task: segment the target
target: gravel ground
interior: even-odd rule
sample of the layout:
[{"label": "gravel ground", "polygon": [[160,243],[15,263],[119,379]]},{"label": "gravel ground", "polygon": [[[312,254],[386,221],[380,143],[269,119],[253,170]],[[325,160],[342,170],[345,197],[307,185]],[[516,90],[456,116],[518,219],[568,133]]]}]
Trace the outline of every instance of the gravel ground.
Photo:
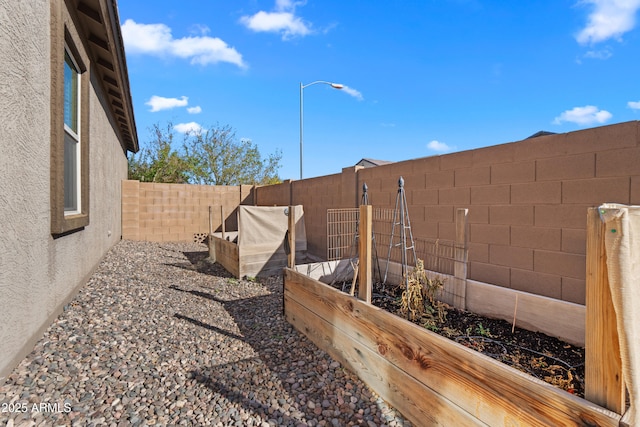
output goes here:
[{"label": "gravel ground", "polygon": [[128,426],[132,425],[299,426],[410,426],[404,419],[351,373],[314,345],[284,320],[282,302],[282,279],[236,280],[218,265],[207,262],[206,246],[197,244],[157,243],[123,241],[110,250],[93,276],[45,333],[33,350],[0,385],[0,425],[19,426],[80,425]]}]

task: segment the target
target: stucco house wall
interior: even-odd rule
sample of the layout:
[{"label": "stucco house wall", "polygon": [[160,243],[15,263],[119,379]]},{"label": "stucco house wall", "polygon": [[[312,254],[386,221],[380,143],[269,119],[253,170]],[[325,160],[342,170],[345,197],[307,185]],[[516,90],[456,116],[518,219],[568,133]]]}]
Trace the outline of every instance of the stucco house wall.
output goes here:
[{"label": "stucco house wall", "polygon": [[[0,2],[0,115],[3,127],[0,137],[0,302],[0,381],[33,346],[50,323],[85,282],[109,248],[121,239],[121,181],[127,177],[127,150],[137,151],[137,139],[122,137],[127,132],[135,133],[123,48],[118,43],[119,25],[113,3],[102,0],[85,1],[85,14],[78,12],[76,1],[54,0],[50,1]],[[61,234],[52,232],[52,155],[52,120],[63,108],[56,109],[52,69],[58,58],[53,53],[62,27],[78,44],[77,48],[89,58],[86,71],[81,78],[89,78],[88,96],[82,101],[88,104],[88,148],[88,178],[89,194],[88,222],[85,226]],[[102,72],[96,64],[96,47],[87,41],[86,28],[81,25],[88,19],[110,37],[110,51],[100,52],[101,57],[121,62],[115,69],[117,88],[110,91],[120,96],[124,119],[120,119],[115,115]],[[57,22],[61,17],[65,24]]]}]

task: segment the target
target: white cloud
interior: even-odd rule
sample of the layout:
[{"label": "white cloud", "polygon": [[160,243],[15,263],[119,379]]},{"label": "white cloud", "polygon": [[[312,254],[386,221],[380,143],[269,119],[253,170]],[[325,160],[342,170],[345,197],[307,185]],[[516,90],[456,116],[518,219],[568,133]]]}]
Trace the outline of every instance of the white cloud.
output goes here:
[{"label": "white cloud", "polygon": [[190,114],[198,114],[202,112],[202,108],[200,106],[196,106],[194,107],[189,107],[187,108],[187,112]]},{"label": "white cloud", "polygon": [[362,95],[358,90],[352,88],[345,85],[344,85],[341,90],[345,92],[349,95],[361,101],[363,100],[363,96]]},{"label": "white cloud", "polygon": [[440,153],[444,153],[452,151],[452,147],[451,147],[445,143],[435,140],[433,140],[427,144],[427,148],[428,148],[433,151]]},{"label": "white cloud", "polygon": [[289,12],[267,12],[261,11],[252,16],[245,16],[241,18],[241,22],[248,28],[256,32],[269,32],[282,33],[283,40],[289,39],[295,36],[304,36],[311,33],[310,27],[300,18],[295,16]]},{"label": "white cloud", "polygon": [[174,125],[174,128],[177,132],[185,134],[188,133],[193,133],[197,134],[201,133],[204,129],[198,123],[194,122],[190,122],[188,123],[181,123]]},{"label": "white cloud", "polygon": [[603,50],[591,51],[587,51],[584,55],[585,58],[597,59],[604,60],[609,59],[614,54],[608,49],[601,49]]},{"label": "white cloud", "polygon": [[301,1],[295,2],[297,1],[287,0],[276,0],[276,4],[275,6],[276,10],[280,11],[291,10],[295,9],[296,6],[300,5],[304,5],[305,2]]},{"label": "white cloud", "polygon": [[627,104],[629,108],[636,110],[640,110],[640,101],[629,101]]},{"label": "white cloud", "polygon": [[581,44],[591,44],[601,42],[612,38],[616,39],[620,39],[623,34],[631,30],[635,27],[635,17],[636,13],[640,7],[640,0],[581,0],[580,3],[593,5],[593,10],[589,15],[587,25],[576,36],[576,40]]},{"label": "white cloud", "polygon": [[241,54],[234,48],[228,46],[222,39],[206,36],[193,36],[174,39],[170,28],[163,24],[140,24],[128,18],[122,26],[122,32],[128,54],[147,54],[162,57],[173,56],[190,60],[192,64],[206,65],[212,63],[225,62],[234,64],[241,68],[247,68]]},{"label": "white cloud", "polygon": [[198,34],[204,36],[205,36],[210,33],[211,30],[208,26],[200,24],[195,24],[190,27],[190,32],[193,34]]},{"label": "white cloud", "polygon": [[297,2],[290,0],[276,0],[275,11],[271,12],[260,11],[253,15],[240,17],[240,22],[249,29],[256,32],[266,32],[281,33],[283,41],[296,36],[305,36],[312,33],[311,24],[304,21],[299,17],[295,15],[295,8],[299,5],[303,5],[305,2]]},{"label": "white cloud", "polygon": [[568,122],[583,125],[589,125],[597,123],[600,124],[604,123],[612,117],[612,114],[605,110],[600,110],[594,106],[587,105],[583,107],[576,107],[570,110],[565,111],[555,118],[553,122],[555,124],[560,124],[563,122]]},{"label": "white cloud", "polygon": [[167,98],[154,95],[144,104],[151,106],[151,112],[155,112],[174,108],[187,106],[188,102],[188,98],[186,96],[182,96],[180,99],[176,98]]}]

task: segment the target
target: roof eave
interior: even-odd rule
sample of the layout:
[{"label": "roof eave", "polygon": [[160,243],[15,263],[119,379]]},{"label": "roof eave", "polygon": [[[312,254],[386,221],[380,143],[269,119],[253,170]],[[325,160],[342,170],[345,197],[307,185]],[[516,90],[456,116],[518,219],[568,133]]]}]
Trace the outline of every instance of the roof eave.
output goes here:
[{"label": "roof eave", "polygon": [[116,0],[76,0],[75,3],[80,21],[88,41],[89,48],[92,54],[100,80],[102,84],[115,125],[118,134],[126,149],[134,153],[138,151],[139,147],[125,54]]}]

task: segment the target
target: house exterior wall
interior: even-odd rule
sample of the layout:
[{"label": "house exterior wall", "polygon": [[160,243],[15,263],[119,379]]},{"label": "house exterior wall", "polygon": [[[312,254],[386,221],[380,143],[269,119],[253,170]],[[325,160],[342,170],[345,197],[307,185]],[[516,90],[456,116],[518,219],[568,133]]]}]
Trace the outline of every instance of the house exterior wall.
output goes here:
[{"label": "house exterior wall", "polygon": [[[51,231],[50,180],[51,144],[51,105],[50,25],[51,16],[50,2],[0,2],[0,113],[4,129],[0,136],[0,218],[0,344],[0,377],[5,376],[21,358],[31,350],[46,328],[90,275],[108,249],[120,240],[121,232],[121,180],[127,177],[126,151],[117,136],[111,116],[107,113],[101,84],[91,69],[90,110],[89,191],[90,221],[86,228],[53,238]],[[71,21],[65,7],[65,19]]]},{"label": "house exterior wall", "polygon": [[[586,244],[586,226],[587,208],[610,202],[640,205],[640,122],[634,121],[573,132],[544,136],[511,143],[444,155],[423,158],[363,169],[345,168],[341,174],[302,180],[279,185],[290,186],[293,203],[304,205],[307,228],[308,249],[313,255],[326,256],[326,209],[355,207],[360,200],[362,184],[367,183],[370,205],[383,208],[394,208],[398,189],[398,178],[403,176],[413,237],[455,240],[455,213],[458,208],[469,208],[469,262],[468,277],[473,280],[580,304],[585,304]],[[264,199],[262,192],[268,192],[270,205],[280,203],[273,195],[283,194],[282,203],[287,203],[288,193],[275,187],[258,187],[256,196],[259,206]]]}]

